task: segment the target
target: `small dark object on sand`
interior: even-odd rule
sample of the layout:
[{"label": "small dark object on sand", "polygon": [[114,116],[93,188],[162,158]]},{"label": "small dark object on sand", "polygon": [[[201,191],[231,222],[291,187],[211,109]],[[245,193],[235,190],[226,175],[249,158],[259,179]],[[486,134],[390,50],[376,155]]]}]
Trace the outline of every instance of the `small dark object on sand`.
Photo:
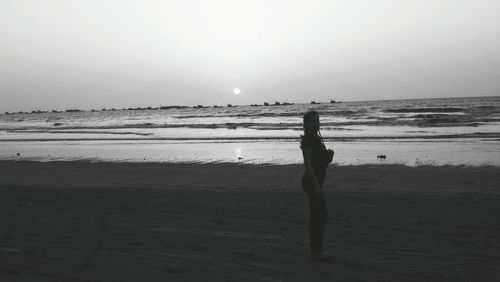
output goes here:
[{"label": "small dark object on sand", "polygon": [[386,159],[386,155],[377,155],[377,159]]},{"label": "small dark object on sand", "polygon": [[17,156],[20,156],[20,153],[16,153]]}]

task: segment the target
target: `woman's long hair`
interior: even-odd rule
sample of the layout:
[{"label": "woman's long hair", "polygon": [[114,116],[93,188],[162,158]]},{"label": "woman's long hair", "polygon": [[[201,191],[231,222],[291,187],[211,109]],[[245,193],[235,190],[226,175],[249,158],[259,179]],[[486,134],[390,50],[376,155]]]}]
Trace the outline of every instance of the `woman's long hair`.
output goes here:
[{"label": "woman's long hair", "polygon": [[[311,132],[309,132],[307,127],[306,125],[311,118],[315,116],[318,116],[319,119],[319,114],[317,111],[311,110],[305,113],[303,117],[303,123],[304,135],[302,136],[305,136],[309,134],[311,134]],[[317,133],[318,137],[319,137],[322,144],[324,144],[324,142],[319,129],[318,127]]]}]

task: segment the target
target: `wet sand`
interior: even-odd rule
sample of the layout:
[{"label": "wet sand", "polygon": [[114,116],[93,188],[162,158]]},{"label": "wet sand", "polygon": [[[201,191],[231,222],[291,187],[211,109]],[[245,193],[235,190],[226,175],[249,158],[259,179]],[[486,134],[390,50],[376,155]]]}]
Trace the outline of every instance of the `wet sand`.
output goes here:
[{"label": "wet sand", "polygon": [[338,258],[335,263],[318,263],[309,261],[307,232],[308,210],[305,196],[300,187],[301,165],[278,166],[218,164],[110,163],[0,161],[0,281],[496,281],[500,275],[500,167],[412,167],[389,165],[330,167],[325,185],[330,216],[325,237],[325,248]]}]

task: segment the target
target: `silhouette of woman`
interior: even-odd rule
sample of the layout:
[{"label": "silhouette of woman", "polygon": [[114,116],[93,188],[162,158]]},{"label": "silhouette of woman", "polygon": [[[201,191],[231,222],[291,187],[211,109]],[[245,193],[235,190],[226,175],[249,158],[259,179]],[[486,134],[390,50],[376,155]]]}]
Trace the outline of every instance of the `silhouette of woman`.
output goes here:
[{"label": "silhouette of woman", "polygon": [[327,166],[333,160],[334,150],[326,149],[319,130],[320,128],[319,113],[315,111],[307,111],[303,117],[304,135],[301,135],[301,148],[303,155],[305,170],[301,180],[302,186],[308,197],[309,202],[310,214],[309,229],[311,253],[311,259],[317,261],[330,261],[336,258],[324,253],[322,246],[323,236],[328,215],[323,189],[323,185],[326,174]]}]

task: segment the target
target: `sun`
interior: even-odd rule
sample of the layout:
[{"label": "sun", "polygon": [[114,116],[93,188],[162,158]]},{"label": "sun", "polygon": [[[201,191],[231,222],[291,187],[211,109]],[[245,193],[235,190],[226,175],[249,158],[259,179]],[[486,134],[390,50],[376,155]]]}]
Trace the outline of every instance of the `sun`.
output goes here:
[{"label": "sun", "polygon": [[235,88],[233,91],[234,95],[239,95],[241,92],[242,91],[238,88]]}]

